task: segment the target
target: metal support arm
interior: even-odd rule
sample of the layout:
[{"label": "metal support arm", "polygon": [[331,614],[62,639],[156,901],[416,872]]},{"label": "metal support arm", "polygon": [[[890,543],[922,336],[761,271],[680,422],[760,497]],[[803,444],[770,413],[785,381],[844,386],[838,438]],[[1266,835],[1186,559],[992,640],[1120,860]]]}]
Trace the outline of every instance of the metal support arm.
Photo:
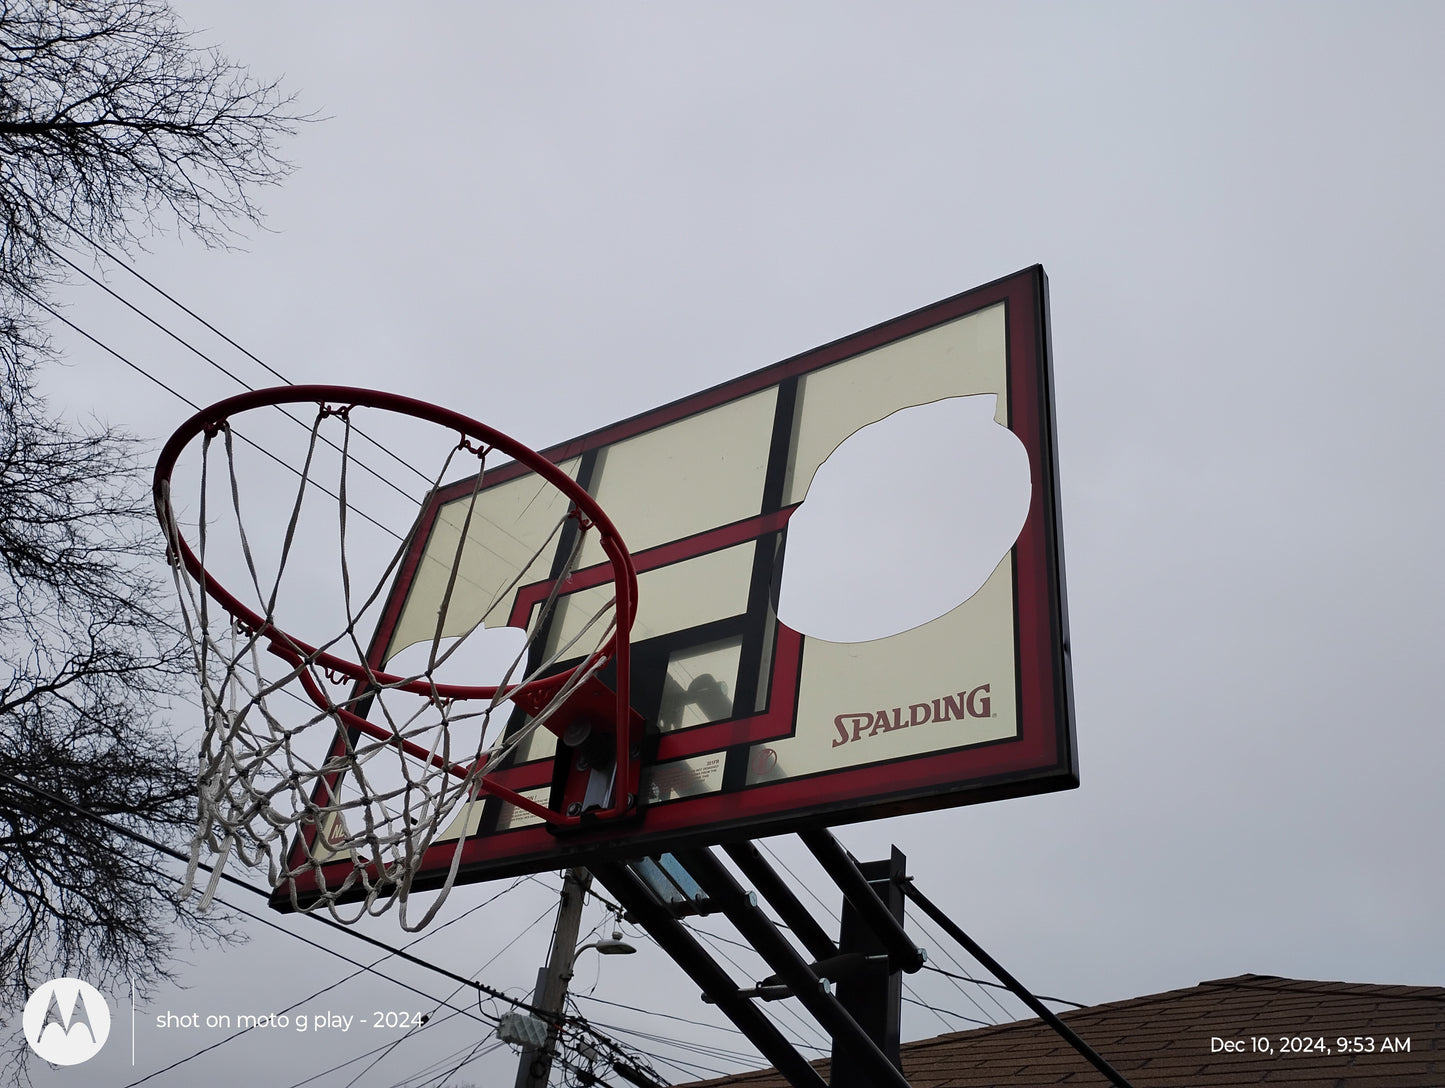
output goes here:
[{"label": "metal support arm", "polygon": [[832,939],[751,842],[726,844],[723,849],[745,877],[779,915],[783,922],[799,939],[816,961],[827,960],[837,956],[840,951]]},{"label": "metal support arm", "polygon": [[897,919],[893,917],[861,872],[853,859],[829,831],[800,832],[799,837],[838,886],[847,900],[884,944],[894,968],[909,973],[917,972],[925,964],[925,954],[913,942]]},{"label": "metal support arm", "polygon": [[739,990],[728,975],[669,912],[652,895],[638,877],[621,864],[613,863],[591,865],[593,875],[731,1020],[795,1088],[826,1088],[826,1082],[770,1021]]},{"label": "metal support arm", "polygon": [[817,975],[709,850],[703,849],[678,853],[679,859],[712,899],[718,903],[731,922],[774,969],[798,999],[859,1066],[872,1084],[884,1088],[909,1088],[908,1082],[875,1042],[866,1034],[833,994],[826,992]]},{"label": "metal support arm", "polygon": [[905,895],[1009,989],[1117,1088],[1133,1088],[1126,1079],[1066,1025],[1048,1008],[974,941],[930,900],[913,885],[911,878],[906,878],[898,882]]}]

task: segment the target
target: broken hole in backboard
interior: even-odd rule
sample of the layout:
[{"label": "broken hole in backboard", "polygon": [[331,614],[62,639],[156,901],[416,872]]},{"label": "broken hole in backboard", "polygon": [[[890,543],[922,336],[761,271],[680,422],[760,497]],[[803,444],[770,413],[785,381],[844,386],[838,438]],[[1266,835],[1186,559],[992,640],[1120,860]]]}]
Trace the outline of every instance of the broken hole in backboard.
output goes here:
[{"label": "broken hole in backboard", "polygon": [[814,474],[804,501],[790,519],[777,608],[779,619],[801,633],[832,642],[864,642],[898,634],[944,615],[973,596],[1008,553],[1024,525],[1031,497],[1028,455],[1018,438],[996,418],[996,397],[992,394],[949,398],[902,409],[853,433],[837,446]]}]

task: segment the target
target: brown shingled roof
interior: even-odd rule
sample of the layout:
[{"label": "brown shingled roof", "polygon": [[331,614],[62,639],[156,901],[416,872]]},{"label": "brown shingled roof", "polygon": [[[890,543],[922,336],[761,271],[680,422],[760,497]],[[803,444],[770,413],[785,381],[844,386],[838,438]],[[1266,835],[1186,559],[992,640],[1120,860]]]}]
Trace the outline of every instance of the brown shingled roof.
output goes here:
[{"label": "brown shingled roof", "polygon": [[[1182,989],[1065,1012],[1060,1017],[1137,1088],[1240,1088],[1251,1085],[1279,1085],[1291,1088],[1445,1088],[1445,988],[1305,981],[1249,974]],[[1109,1088],[1108,1082],[1039,1018],[906,1043],[902,1047],[903,1068],[913,1088],[1052,1088],[1059,1085]],[[771,1069],[700,1082],[688,1088],[786,1088],[786,1082]],[[1327,1053],[1281,1053],[1282,1039],[1322,1039]],[[1373,1053],[1341,1053],[1336,1044],[1340,1037],[1373,1039]],[[1242,1041],[1244,1053],[1213,1050],[1213,1039]],[[1266,1037],[1274,1053],[1251,1052],[1250,1038]],[[828,1061],[815,1063],[826,1080]]]}]

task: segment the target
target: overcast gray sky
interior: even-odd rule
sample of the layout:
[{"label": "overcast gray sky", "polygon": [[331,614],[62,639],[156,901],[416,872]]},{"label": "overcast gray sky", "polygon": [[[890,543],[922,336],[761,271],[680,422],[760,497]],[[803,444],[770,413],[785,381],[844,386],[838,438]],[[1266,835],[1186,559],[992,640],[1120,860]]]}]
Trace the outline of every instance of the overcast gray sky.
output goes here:
[{"label": "overcast gray sky", "polygon": [[[920,886],[1035,991],[1093,1004],[1251,971],[1311,979],[1445,985],[1442,734],[1437,706],[1442,598],[1440,250],[1445,241],[1440,5],[1311,4],[398,4],[177,1],[184,19],[262,76],[279,75],[319,117],[287,147],[297,174],[263,198],[269,228],[230,253],[159,237],[138,267],[293,380],[375,385],[442,402],[540,447],[733,377],[1039,261],[1051,279],[1058,441],[1082,785],[1077,791],[843,829],[839,837],[861,858],[903,848]],[[272,1011],[341,978],[351,967],[255,921],[248,947],[195,951],[141,1013],[134,1066],[118,1041],[86,1067],[35,1070],[36,1084],[126,1084],[219,1039],[221,1032],[155,1030],[155,1013]],[[556,878],[520,887],[417,947],[424,956],[482,977],[523,996],[545,954]],[[291,1084],[399,1036],[359,1027],[344,1037],[252,1034],[146,1083]],[[159,444],[189,410],[93,348],[69,340],[68,366],[47,377],[55,407],[102,416]],[[66,292],[67,315],[202,403],[236,388],[87,287]],[[594,996],[700,1021],[722,1022],[656,947],[602,963]],[[401,1044],[357,1084],[386,1086],[481,1037],[457,1019]],[[351,1014],[426,1006],[418,995],[366,978],[332,990],[320,1003]],[[738,1036],[583,1002],[592,1019],[745,1051]],[[914,976],[917,999],[967,1016],[1005,1018],[978,990]],[[259,907],[266,919],[370,961],[367,947]],[[502,1083],[514,1059],[504,1048],[446,1082]],[[165,319],[260,382],[260,370],[171,311]],[[907,1039],[968,1025],[906,1005]],[[631,1040],[703,1071],[750,1065]],[[500,884],[457,891],[442,921],[502,891]],[[399,967],[396,974],[441,999],[452,985]],[[790,866],[821,883],[793,844],[776,844]],[[364,1062],[313,1084],[345,1085]],[[598,964],[585,959],[576,986],[591,987]],[[368,931],[401,941],[389,918]],[[789,1034],[818,1042],[784,1013]]]}]

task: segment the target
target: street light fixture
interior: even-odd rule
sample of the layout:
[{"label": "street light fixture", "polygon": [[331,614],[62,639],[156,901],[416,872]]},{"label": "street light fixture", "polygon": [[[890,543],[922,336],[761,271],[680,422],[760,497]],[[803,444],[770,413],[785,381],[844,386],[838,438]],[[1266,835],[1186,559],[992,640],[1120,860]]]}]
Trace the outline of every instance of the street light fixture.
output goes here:
[{"label": "street light fixture", "polygon": [[638,952],[635,947],[622,939],[623,935],[619,929],[614,929],[610,939],[604,939],[581,946],[575,950],[577,954],[589,949],[595,949],[602,955],[629,955]]}]

